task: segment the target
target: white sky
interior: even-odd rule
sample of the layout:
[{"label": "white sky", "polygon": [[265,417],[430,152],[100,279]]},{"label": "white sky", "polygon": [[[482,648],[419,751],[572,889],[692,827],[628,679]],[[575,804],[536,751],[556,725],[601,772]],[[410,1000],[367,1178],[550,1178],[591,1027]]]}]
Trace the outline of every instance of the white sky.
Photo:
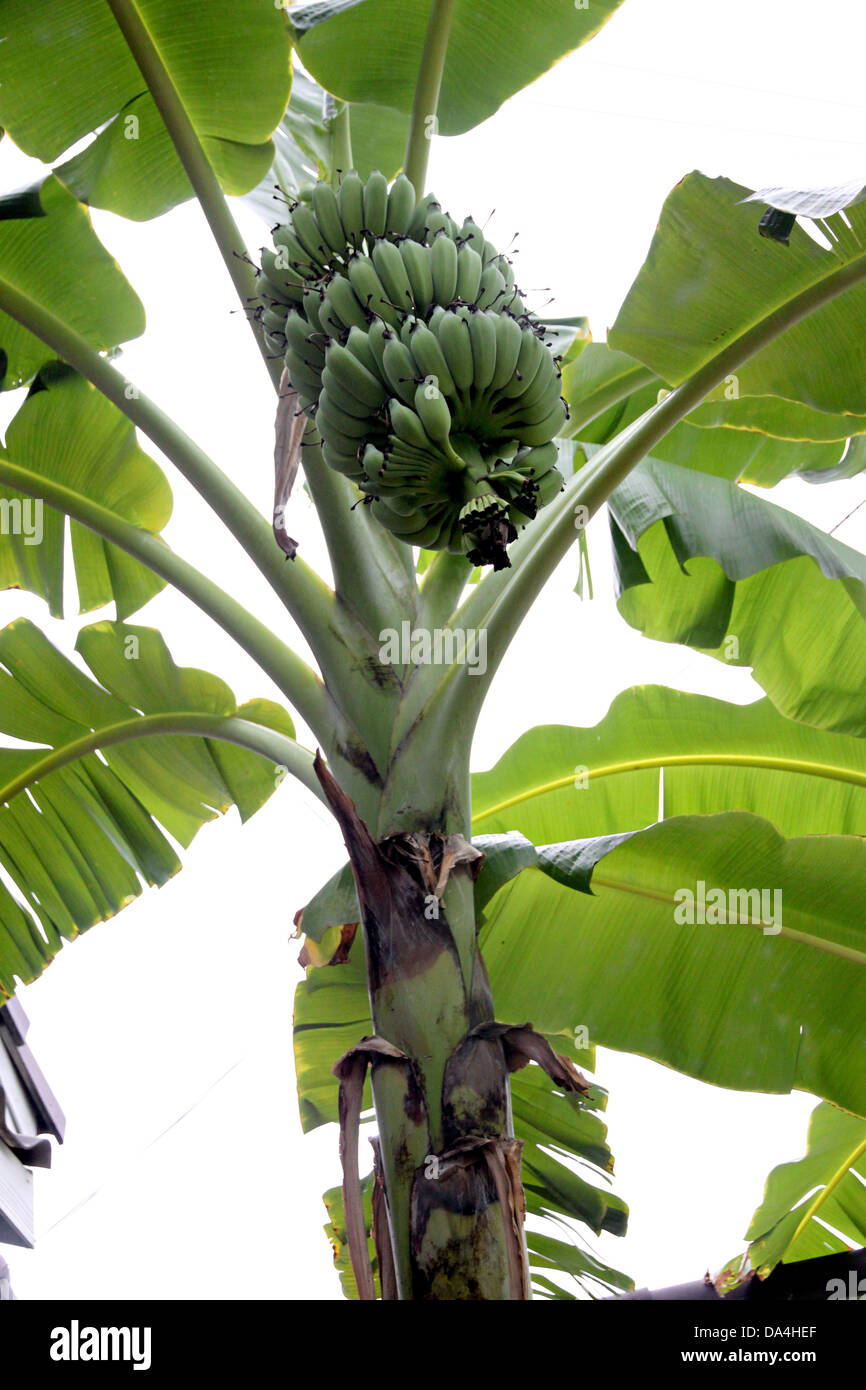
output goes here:
[{"label": "white sky", "polygon": [[[339,1298],[319,1194],[340,1180],[334,1128],[302,1139],[297,1118],[289,1030],[299,942],[288,942],[293,914],[342,861],[340,839],[317,802],[290,779],[242,832],[235,813],[200,832],[181,875],[62,953],[41,981],[23,992],[35,1054],[69,1117],[68,1137],[50,1174],[38,1173],[36,1251],[6,1250],[21,1298]],[[644,257],[663,198],[692,167],[750,185],[824,185],[866,176],[862,88],[863,10],[858,0],[730,0],[723,6],[690,0],[628,0],[599,37],[469,135],[434,145],[430,183],[454,215],[493,216],[487,233],[502,245],[520,228],[520,283],[554,287],[558,313],[587,313],[601,340]],[[699,1277],[738,1251],[768,1169],[801,1153],[813,1098],[742,1095],[707,1087],[640,1059],[600,1050],[597,1079],[612,1092],[607,1117],[616,1165],[615,1188],[632,1206],[629,1235],[596,1243],[606,1258],[652,1287]],[[96,212],[94,223],[146,303],[150,331],[124,353],[123,370],[185,427],[269,514],[273,395],[197,208],[188,205],[153,223],[135,224]],[[573,596],[577,553],[564,562],[497,675],[477,736],[473,766],[486,768],[530,725],[548,722],[594,724],[621,688],[652,681],[743,702],[760,694],[748,674],[637,636],[615,614],[605,520],[599,517],[588,532],[597,598],[589,605]],[[177,503],[168,541],[285,634],[292,630],[278,601],[168,465]],[[178,663],[209,668],[227,678],[239,698],[276,694],[243,652],[182,599],[165,592],[131,621],[160,626]],[[866,496],[866,479],[819,488],[790,482],[775,498],[829,529]],[[34,597],[0,594],[0,621],[26,613],[68,651],[77,623],[54,624]],[[308,560],[325,568],[311,506],[299,492],[290,526]],[[39,174],[5,139],[0,146],[2,187],[13,188]],[[866,550],[866,507],[836,534]],[[261,224],[242,207],[238,214],[252,248],[267,240]]]}]

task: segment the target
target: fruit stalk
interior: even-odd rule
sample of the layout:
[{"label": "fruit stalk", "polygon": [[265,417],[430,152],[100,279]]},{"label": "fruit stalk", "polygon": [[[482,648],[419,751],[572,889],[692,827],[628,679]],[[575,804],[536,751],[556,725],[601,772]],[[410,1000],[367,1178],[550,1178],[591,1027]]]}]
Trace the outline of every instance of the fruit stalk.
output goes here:
[{"label": "fruit stalk", "polygon": [[404,172],[419,193],[425,187],[431,137],[434,133],[438,102],[455,4],[455,0],[432,0],[428,26],[419,71],[409,126],[404,164]]}]

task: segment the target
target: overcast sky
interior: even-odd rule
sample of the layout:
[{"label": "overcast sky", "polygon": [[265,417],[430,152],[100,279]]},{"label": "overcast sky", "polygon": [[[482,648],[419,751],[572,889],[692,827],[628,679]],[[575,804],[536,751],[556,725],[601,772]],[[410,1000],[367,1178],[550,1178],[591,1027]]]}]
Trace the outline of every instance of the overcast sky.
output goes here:
[{"label": "overcast sky", "polygon": [[[69,1117],[68,1136],[51,1173],[38,1173],[36,1251],[5,1250],[20,1298],[339,1298],[319,1195],[340,1179],[334,1128],[301,1139],[289,1033],[299,942],[289,940],[293,914],[342,862],[340,838],[313,797],[289,779],[243,830],[235,813],[201,831],[179,876],[63,952],[41,981],[22,992],[35,1054]],[[661,205],[673,184],[693,167],[755,186],[832,184],[866,176],[861,0],[726,0],[627,0],[600,36],[467,136],[434,144],[429,182],[453,215],[487,219],[490,239],[505,245],[519,229],[519,278],[542,304],[553,294],[558,314],[585,313],[601,341],[646,253]],[[599,1050],[597,1080],[611,1091],[607,1117],[616,1165],[615,1189],[631,1206],[630,1234],[593,1243],[605,1258],[652,1287],[701,1277],[737,1252],[771,1166],[801,1154],[813,1098],[743,1095],[707,1087],[644,1060]],[[124,353],[122,370],[186,428],[268,513],[271,500],[273,394],[198,210],[188,204],[153,223],[133,224],[97,211],[94,225],[145,301],[150,330]],[[602,516],[588,530],[596,599],[583,604],[573,593],[578,556],[566,559],[519,635],[495,682],[476,737],[474,768],[487,768],[527,727],[543,722],[594,724],[620,689],[650,681],[746,703],[761,694],[747,673],[640,637],[618,618],[612,596],[606,522]],[[168,464],[177,503],[166,537],[174,547],[290,637],[292,630],[278,601]],[[131,620],[160,626],[177,661],[222,674],[240,698],[277,694],[242,651],[184,600],[165,591]],[[776,490],[775,499],[830,529],[866,497],[866,480],[822,488],[791,482]],[[70,652],[79,620],[60,626],[31,595],[0,594],[1,621],[26,613]],[[299,491],[290,527],[308,560],[327,570],[313,512]],[[3,139],[0,150],[3,189],[35,179],[40,170]],[[835,534],[866,550],[866,507]],[[266,241],[265,228],[241,205],[237,213],[252,249]]]}]

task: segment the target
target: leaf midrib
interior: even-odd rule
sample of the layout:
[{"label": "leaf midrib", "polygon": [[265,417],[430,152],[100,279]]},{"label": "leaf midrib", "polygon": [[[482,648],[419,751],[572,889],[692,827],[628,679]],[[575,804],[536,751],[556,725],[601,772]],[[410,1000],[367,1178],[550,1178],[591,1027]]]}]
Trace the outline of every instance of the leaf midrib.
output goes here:
[{"label": "leaf midrib", "polygon": [[[752,768],[821,777],[866,788],[866,772],[814,761],[765,755],[747,755],[735,753],[702,753],[651,757],[607,764],[595,769],[587,769],[585,775],[591,780],[632,772],[681,766],[723,766]],[[472,819],[473,827],[482,820],[540,796],[572,786],[576,778],[573,771],[566,776],[538,785],[504,800],[475,814]]]}]

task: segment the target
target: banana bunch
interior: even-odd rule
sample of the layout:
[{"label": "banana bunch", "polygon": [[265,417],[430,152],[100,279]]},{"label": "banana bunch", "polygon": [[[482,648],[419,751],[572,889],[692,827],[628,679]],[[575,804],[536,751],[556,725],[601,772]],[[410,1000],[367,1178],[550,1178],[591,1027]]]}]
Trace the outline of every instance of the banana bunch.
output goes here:
[{"label": "banana bunch", "polygon": [[517,530],[562,488],[553,441],[566,419],[557,364],[544,342],[542,326],[528,313],[516,289],[512,267],[469,218],[459,227],[430,195],[416,204],[414,188],[401,174],[389,189],[383,176],[375,172],[365,183],[353,172],[345,175],[338,190],[319,182],[292,208],[290,224],[274,231],[275,252],[264,251],[258,283],[261,319],[270,350],[283,356],[302,411],[315,418],[326,463],[355,481],[379,521],[406,543],[464,554],[475,564],[508,565],[507,548]]}]

